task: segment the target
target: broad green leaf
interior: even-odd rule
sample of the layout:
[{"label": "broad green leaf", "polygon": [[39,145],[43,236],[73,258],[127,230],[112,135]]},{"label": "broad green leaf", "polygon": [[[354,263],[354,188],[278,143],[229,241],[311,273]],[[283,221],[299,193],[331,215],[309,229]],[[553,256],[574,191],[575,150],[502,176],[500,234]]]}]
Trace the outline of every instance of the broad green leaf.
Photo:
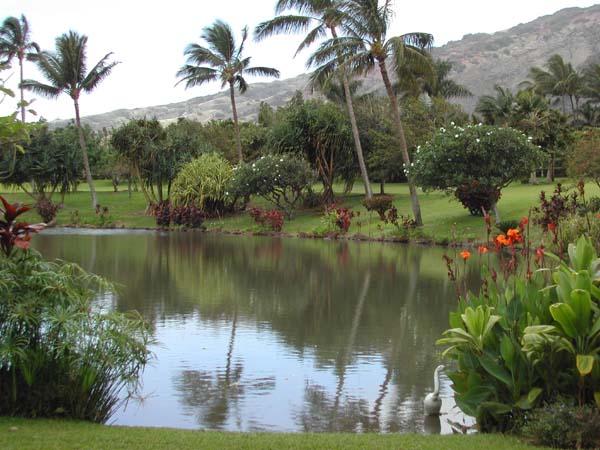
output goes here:
[{"label": "broad green leaf", "polygon": [[583,377],[591,373],[594,363],[594,355],[584,355],[576,354],[576,362],[577,368],[581,376]]},{"label": "broad green leaf", "polygon": [[527,396],[529,403],[533,405],[533,404],[542,392],[543,391],[542,389],[538,387],[535,387],[531,389]]},{"label": "broad green leaf", "polygon": [[565,334],[572,338],[576,338],[578,334],[576,324],[576,317],[571,307],[564,303],[558,303],[550,306],[550,312],[555,321],[559,323],[561,327]]},{"label": "broad green leaf", "polygon": [[589,292],[580,289],[576,289],[571,292],[569,305],[572,309],[576,318],[576,325],[580,335],[585,335],[588,331],[589,322],[592,304]]},{"label": "broad green leaf", "polygon": [[508,387],[512,389],[513,385],[512,378],[510,374],[500,365],[491,357],[487,355],[479,356],[479,360],[482,366],[488,373],[496,378],[502,382]]},{"label": "broad green leaf", "polygon": [[596,391],[595,393],[594,391],[594,398],[597,406],[600,408],[600,392]]},{"label": "broad green leaf", "polygon": [[493,415],[497,416],[506,414],[512,411],[512,406],[498,402],[488,401],[482,403],[481,406],[483,409],[489,411]]},{"label": "broad green leaf", "polygon": [[506,365],[513,373],[515,369],[514,350],[513,344],[509,336],[505,334],[502,339],[500,345],[500,350],[502,357],[505,361]]}]

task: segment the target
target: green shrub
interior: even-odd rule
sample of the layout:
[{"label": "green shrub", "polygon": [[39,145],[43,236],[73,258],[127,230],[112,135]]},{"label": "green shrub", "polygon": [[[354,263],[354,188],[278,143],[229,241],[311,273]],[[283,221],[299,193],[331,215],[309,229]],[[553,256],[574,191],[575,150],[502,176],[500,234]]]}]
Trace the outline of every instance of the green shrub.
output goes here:
[{"label": "green shrub", "polygon": [[600,211],[600,197],[595,196],[588,199],[587,204],[587,211],[593,213],[599,213]]},{"label": "green shrub", "polygon": [[[481,431],[513,431],[527,412],[544,402],[551,401],[558,395],[582,405],[593,405],[600,400],[600,291],[598,287],[600,261],[589,239],[581,236],[576,244],[569,244],[568,261],[562,261],[550,273],[546,270],[531,271],[532,267],[524,265],[522,277],[517,275],[519,252],[523,252],[523,264],[533,264],[528,249],[518,250],[514,245],[523,240],[517,235],[514,242],[506,243],[504,254],[512,254],[508,260],[502,259],[500,265],[507,273],[505,282],[498,281],[495,273],[484,277],[484,287],[479,294],[471,293],[460,298],[458,310],[450,314],[451,327],[437,343],[448,346],[444,354],[456,361],[456,371],[450,373],[457,404],[465,413],[476,417]],[[541,253],[536,251],[536,264]]]},{"label": "green shrub", "polygon": [[243,164],[235,169],[235,173],[228,187],[229,194],[235,197],[248,197],[252,195],[259,195],[282,211],[288,220],[293,219],[293,213],[298,203],[302,198],[304,191],[308,189],[314,180],[314,174],[309,164],[299,156],[283,155],[266,155],[251,163]]},{"label": "green shrub", "polygon": [[563,399],[559,400],[536,410],[529,415],[522,430],[523,435],[537,445],[549,446],[555,448],[598,448],[600,444],[600,412],[597,408],[589,406],[575,406]]},{"label": "green shrub", "polygon": [[172,198],[174,206],[195,206],[208,215],[218,215],[230,210],[236,200],[228,195],[226,188],[233,174],[233,169],[229,162],[215,153],[204,154],[188,163],[183,167],[175,179],[172,186]]},{"label": "green shrub", "polygon": [[386,220],[386,212],[393,207],[393,196],[389,195],[376,195],[371,198],[365,198],[362,203],[365,208],[369,211],[373,211],[377,212],[381,220],[384,221]]}]

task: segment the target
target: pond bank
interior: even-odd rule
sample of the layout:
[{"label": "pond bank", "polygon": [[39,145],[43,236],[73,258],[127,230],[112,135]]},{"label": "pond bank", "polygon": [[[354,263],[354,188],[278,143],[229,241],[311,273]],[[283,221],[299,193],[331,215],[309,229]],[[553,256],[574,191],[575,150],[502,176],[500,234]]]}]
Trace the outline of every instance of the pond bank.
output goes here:
[{"label": "pond bank", "polygon": [[27,419],[0,417],[0,447],[4,449],[64,449],[140,449],[145,450],[149,448],[172,449],[271,449],[275,450],[292,449],[373,449],[434,450],[440,449],[455,450],[464,449],[479,450],[517,450],[529,448],[544,449],[541,447],[532,447],[515,438],[501,435],[466,435],[432,436],[409,434],[361,434],[339,433],[282,434],[274,433],[234,433],[207,431],[195,431],[160,428],[120,427],[62,420]]}]

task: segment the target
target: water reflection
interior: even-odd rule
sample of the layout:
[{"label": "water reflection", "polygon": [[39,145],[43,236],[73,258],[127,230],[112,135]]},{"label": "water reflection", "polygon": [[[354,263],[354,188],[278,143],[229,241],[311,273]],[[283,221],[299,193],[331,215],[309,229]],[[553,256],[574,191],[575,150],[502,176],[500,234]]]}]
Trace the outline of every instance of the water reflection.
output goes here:
[{"label": "water reflection", "polygon": [[[158,360],[144,373],[144,386],[151,394],[141,407],[119,412],[115,417],[117,424],[236,430],[304,431],[417,431],[438,429],[423,418],[422,399],[431,389],[430,378],[441,357],[435,341],[446,327],[448,314],[455,303],[454,287],[447,280],[440,249],[377,243],[328,242],[305,240],[219,236],[197,233],[149,233],[82,235],[43,234],[35,244],[46,255],[75,261],[121,285],[112,305],[119,310],[137,309],[154,324],[159,345],[155,350]],[[442,384],[442,396],[450,397],[447,378]]]}]

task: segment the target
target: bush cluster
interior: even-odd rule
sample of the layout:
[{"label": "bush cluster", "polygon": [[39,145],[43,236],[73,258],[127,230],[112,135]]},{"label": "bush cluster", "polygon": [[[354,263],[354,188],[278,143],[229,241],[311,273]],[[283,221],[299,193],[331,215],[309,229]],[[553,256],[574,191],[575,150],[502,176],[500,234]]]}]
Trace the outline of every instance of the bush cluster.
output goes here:
[{"label": "bush cluster", "polygon": [[393,196],[389,195],[377,195],[370,198],[365,198],[362,203],[365,208],[369,211],[376,211],[382,221],[386,221],[386,215],[387,211],[393,207]]},{"label": "bush cluster", "polygon": [[200,209],[194,206],[172,206],[169,202],[165,201],[158,204],[154,212],[156,219],[157,226],[164,228],[167,228],[171,225],[181,226],[187,228],[198,229],[203,227],[205,215]]},{"label": "bush cluster", "polygon": [[53,203],[50,199],[45,198],[37,202],[35,206],[37,212],[45,223],[49,223],[54,220],[58,212],[62,207],[62,205]]},{"label": "bush cluster", "polygon": [[280,211],[274,210],[265,210],[259,207],[254,207],[250,209],[249,214],[262,229],[266,231],[281,232],[282,230],[284,219],[283,215]]}]

